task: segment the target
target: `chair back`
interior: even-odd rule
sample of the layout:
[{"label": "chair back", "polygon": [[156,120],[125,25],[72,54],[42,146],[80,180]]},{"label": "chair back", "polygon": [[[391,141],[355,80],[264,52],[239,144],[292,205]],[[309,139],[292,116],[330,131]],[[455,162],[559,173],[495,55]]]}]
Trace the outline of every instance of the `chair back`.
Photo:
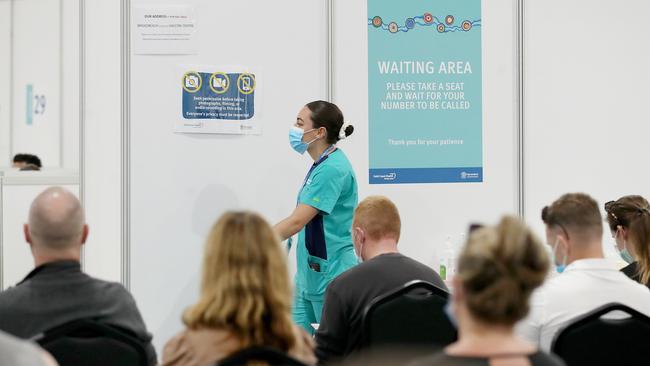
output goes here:
[{"label": "chair back", "polygon": [[448,292],[435,286],[429,282],[417,280],[409,282],[389,293],[375,298],[366,308],[363,319],[363,342],[365,348],[392,347],[406,345],[410,347],[441,348],[457,340],[457,331],[446,315],[444,311],[449,296]]},{"label": "chair back", "polygon": [[34,339],[39,345],[50,353],[56,359],[60,366],[147,366],[147,356],[144,344],[128,331],[104,324],[92,319],[80,319],[56,327],[47,331],[42,335]]},{"label": "chair back", "polygon": [[[610,303],[596,309],[572,321],[557,334],[552,344],[551,350],[565,361],[568,366],[588,365],[592,366],[607,365],[625,366],[650,365],[650,347],[647,342],[650,338],[650,318],[643,314],[625,305],[618,303]],[[603,316],[614,311],[619,311],[629,315],[624,318],[611,318]]]},{"label": "chair back", "polygon": [[292,358],[286,353],[271,347],[255,346],[257,347],[250,347],[235,353],[224,359],[216,363],[215,366],[240,366],[265,364],[271,366],[306,366],[306,365]]}]

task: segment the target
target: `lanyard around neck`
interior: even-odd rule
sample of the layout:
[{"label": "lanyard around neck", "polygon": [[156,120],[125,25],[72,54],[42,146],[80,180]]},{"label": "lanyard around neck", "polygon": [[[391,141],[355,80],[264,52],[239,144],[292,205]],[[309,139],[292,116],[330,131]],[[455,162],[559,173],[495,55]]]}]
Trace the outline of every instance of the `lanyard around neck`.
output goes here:
[{"label": "lanyard around neck", "polygon": [[297,204],[299,204],[300,199],[300,195],[301,195],[312,173],[316,167],[329,157],[329,155],[335,151],[336,150],[336,146],[334,145],[330,145],[321,155],[317,161],[312,165],[307,174],[304,180],[298,195]]}]

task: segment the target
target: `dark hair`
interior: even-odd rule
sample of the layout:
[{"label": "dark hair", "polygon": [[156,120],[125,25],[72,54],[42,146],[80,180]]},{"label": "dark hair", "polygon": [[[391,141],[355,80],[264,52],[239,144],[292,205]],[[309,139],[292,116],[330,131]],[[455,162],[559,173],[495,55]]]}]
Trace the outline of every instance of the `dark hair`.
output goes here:
[{"label": "dark hair", "polygon": [[22,162],[41,168],[42,166],[41,160],[35,155],[29,154],[16,154],[13,158],[13,162],[16,163],[22,163]]},{"label": "dark hair", "polygon": [[25,154],[16,154],[13,158],[13,162],[16,163],[26,162],[25,159]]},{"label": "dark hair", "polygon": [[[339,107],[332,103],[320,100],[308,103],[306,106],[311,112],[311,118],[315,128],[325,127],[327,131],[327,142],[333,144],[342,139],[339,137],[344,121],[343,114],[339,108]],[[345,132],[346,137],[350,136],[354,131],[354,127],[350,125],[346,127]]]},{"label": "dark hair", "polygon": [[638,274],[640,279],[643,284],[650,282],[650,205],[646,199],[638,195],[630,195],[622,197],[615,201],[608,201],[604,206],[609,227],[612,232],[616,231],[619,225],[628,230],[628,234],[634,248],[638,261]]},{"label": "dark hair", "polygon": [[602,217],[596,201],[588,195],[583,193],[569,193],[563,195],[549,206],[547,206],[542,209],[541,217],[544,223],[550,227],[556,226],[561,228],[568,237],[570,231],[579,236],[601,237],[603,228],[602,225]]}]

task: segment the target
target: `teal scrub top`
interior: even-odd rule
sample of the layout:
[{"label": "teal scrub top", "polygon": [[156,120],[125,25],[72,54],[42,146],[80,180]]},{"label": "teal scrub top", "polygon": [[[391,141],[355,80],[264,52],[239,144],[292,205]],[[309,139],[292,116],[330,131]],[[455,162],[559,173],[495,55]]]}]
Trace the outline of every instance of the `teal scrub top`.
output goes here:
[{"label": "teal scrub top", "polygon": [[352,223],[354,211],[358,202],[357,180],[351,165],[345,154],[339,148],[315,164],[305,182],[304,186],[299,194],[298,203],[315,207],[319,212],[299,233],[297,247],[297,261],[296,290],[309,300],[317,301],[322,300],[327,284],[340,274],[358,263],[353,247],[352,236]]}]

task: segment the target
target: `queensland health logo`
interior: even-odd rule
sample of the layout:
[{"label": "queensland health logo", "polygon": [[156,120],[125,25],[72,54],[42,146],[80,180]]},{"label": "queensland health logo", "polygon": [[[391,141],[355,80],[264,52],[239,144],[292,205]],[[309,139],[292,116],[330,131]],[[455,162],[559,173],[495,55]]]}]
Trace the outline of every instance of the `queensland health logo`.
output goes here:
[{"label": "queensland health logo", "polygon": [[460,178],[463,180],[475,180],[480,178],[480,174],[477,172],[470,172],[462,171],[460,174]]}]

